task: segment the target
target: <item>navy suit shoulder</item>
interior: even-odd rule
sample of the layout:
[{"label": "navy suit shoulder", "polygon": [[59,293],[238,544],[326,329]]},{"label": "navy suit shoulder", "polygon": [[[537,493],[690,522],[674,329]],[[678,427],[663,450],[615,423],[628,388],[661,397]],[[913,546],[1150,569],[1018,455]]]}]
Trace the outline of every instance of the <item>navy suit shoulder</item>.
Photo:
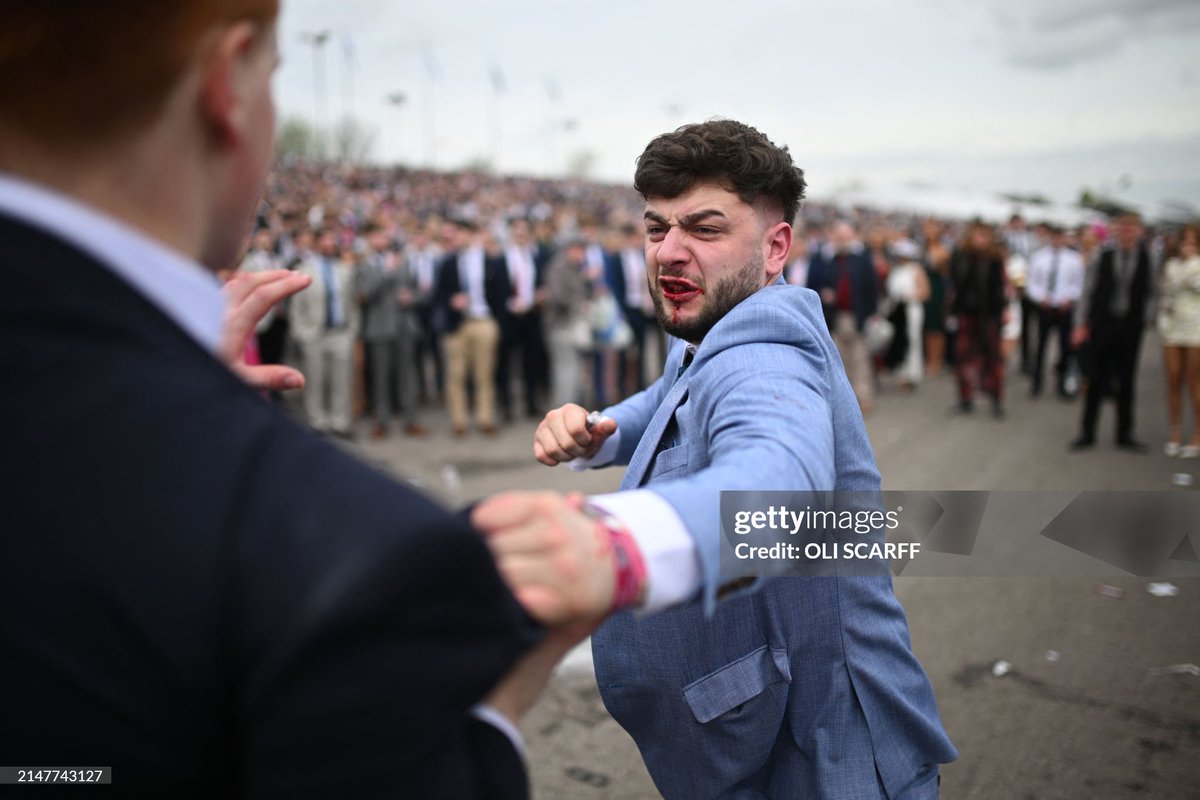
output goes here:
[{"label": "navy suit shoulder", "polygon": [[459,251],[452,251],[441,256],[436,265],[436,280],[431,304],[435,327],[442,332],[452,333],[462,324],[463,314],[450,306],[450,300],[456,294],[463,291],[458,267]]},{"label": "navy suit shoulder", "polygon": [[486,255],[484,264],[485,272],[485,284],[484,288],[485,298],[492,315],[499,321],[505,320],[509,314],[508,301],[512,295],[512,286],[508,271],[506,256],[502,253],[491,255]]},{"label": "navy suit shoulder", "polygon": [[16,763],[100,763],[112,765],[124,792],[143,795],[284,797],[355,796],[523,797],[527,791],[519,758],[499,733],[480,729],[467,713],[538,635],[503,584],[479,535],[433,503],[337,449],[266,404],[145,299],[105,269],[63,242],[0,218],[0,266],[13,278],[0,300],[0,367],[22,390],[0,395],[0,411],[23,422],[10,437],[1,469],[4,485],[21,487],[0,508],[0,605],[26,610],[0,624],[0,692],[5,710],[0,749]]}]

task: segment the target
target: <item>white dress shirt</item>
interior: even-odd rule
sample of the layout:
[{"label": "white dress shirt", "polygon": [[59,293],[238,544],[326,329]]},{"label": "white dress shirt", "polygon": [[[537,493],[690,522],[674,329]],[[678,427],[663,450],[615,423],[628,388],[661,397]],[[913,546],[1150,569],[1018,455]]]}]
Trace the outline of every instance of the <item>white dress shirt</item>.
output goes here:
[{"label": "white dress shirt", "polygon": [[416,282],[418,293],[423,297],[429,296],[434,288],[436,265],[438,254],[434,248],[429,247],[421,249],[412,248],[408,256]]},{"label": "white dress shirt", "polygon": [[644,251],[640,248],[626,248],[621,251],[622,266],[625,282],[625,303],[628,308],[635,309],[642,309],[646,303],[647,297],[647,275]]},{"label": "white dress shirt", "polygon": [[522,247],[514,245],[506,249],[506,259],[511,283],[515,290],[511,311],[522,313],[532,308],[534,302],[536,270],[532,246]]},{"label": "white dress shirt", "polygon": [[1030,299],[1037,303],[1048,303],[1056,308],[1066,303],[1074,303],[1078,301],[1083,291],[1085,271],[1082,256],[1076,251],[1069,248],[1046,247],[1035,252],[1030,258],[1026,288],[1026,293]]},{"label": "white dress shirt", "polygon": [[472,247],[461,252],[459,256],[460,280],[460,287],[468,294],[469,303],[465,313],[470,319],[486,319],[492,315],[486,299],[485,286],[485,255],[483,249],[478,247]]}]

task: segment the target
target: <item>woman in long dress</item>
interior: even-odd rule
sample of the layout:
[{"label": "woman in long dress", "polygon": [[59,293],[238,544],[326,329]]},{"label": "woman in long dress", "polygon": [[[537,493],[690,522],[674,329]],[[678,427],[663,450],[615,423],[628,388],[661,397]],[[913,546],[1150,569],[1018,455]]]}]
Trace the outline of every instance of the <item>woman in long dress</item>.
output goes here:
[{"label": "woman in long dress", "polygon": [[892,301],[904,307],[904,320],[907,337],[907,347],[902,361],[896,371],[903,389],[912,390],[921,382],[924,372],[923,344],[924,304],[929,297],[930,289],[924,266],[920,262],[920,247],[910,240],[902,239],[892,243],[891,253],[897,260],[890,270],[887,279],[887,292]]}]

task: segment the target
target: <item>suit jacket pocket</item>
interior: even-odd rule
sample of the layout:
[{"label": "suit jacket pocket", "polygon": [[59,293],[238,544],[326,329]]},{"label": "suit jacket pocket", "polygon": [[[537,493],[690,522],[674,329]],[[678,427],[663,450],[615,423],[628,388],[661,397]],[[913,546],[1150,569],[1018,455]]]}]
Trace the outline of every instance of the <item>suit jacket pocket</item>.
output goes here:
[{"label": "suit jacket pocket", "polygon": [[688,444],[684,442],[667,449],[659,451],[655,456],[651,469],[648,474],[647,482],[661,478],[677,472],[688,465]]},{"label": "suit jacket pocket", "polygon": [[684,687],[683,698],[696,722],[678,726],[672,734],[676,753],[690,753],[685,765],[687,782],[692,790],[677,795],[692,797],[724,797],[733,787],[755,775],[769,761],[783,725],[790,688],[789,662],[786,651],[774,651],[765,645]]},{"label": "suit jacket pocket", "polygon": [[708,723],[729,712],[737,709],[763,693],[765,689],[777,684],[790,682],[790,667],[786,651],[772,651],[766,644],[750,653],[687,685],[683,690],[684,697],[696,720],[702,724]]}]

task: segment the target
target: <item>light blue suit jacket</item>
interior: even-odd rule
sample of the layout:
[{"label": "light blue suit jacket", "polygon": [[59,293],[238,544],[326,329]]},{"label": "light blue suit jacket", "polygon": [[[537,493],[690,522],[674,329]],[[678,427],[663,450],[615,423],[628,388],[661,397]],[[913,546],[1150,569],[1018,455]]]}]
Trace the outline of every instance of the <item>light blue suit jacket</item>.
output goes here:
[{"label": "light blue suit jacket", "polygon": [[[592,639],[599,688],[609,712],[635,738],[658,789],[670,800],[710,798],[921,798],[937,796],[937,765],[958,755],[944,733],[928,679],[912,654],[906,619],[893,593],[890,577],[788,577],[765,580],[754,590],[717,601],[720,490],[880,491],[880,479],[859,409],[827,329],[816,293],[777,282],[748,297],[717,323],[700,343],[691,366],[676,381],[666,378],[604,413],[617,421],[621,435],[616,463],[629,464],[622,489],[647,486],[671,504],[697,542],[703,577],[702,602],[638,618],[627,612],[610,619]],[[669,354],[664,374],[674,379],[685,351],[680,343]]]}]

